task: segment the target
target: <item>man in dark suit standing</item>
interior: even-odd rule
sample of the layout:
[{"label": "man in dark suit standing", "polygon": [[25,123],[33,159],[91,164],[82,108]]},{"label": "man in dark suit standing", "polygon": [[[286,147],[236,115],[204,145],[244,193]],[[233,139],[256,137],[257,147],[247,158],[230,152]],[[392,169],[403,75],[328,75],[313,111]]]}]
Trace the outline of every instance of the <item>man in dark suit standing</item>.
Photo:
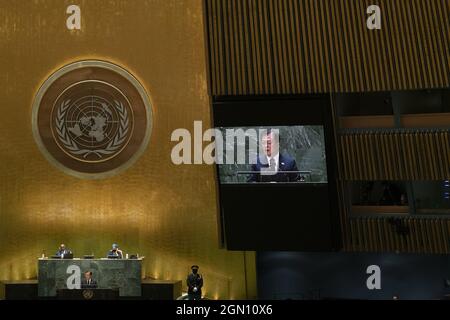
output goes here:
[{"label": "man in dark suit standing", "polygon": [[252,171],[257,172],[248,179],[248,182],[295,182],[300,180],[299,174],[294,171],[298,171],[295,159],[286,154],[281,154],[279,151],[279,134],[277,130],[273,130],[268,132],[261,137],[260,142],[260,147],[264,152],[258,156],[257,163],[252,165]]},{"label": "man in dark suit standing", "polygon": [[202,289],[203,283],[203,278],[198,272],[199,267],[197,265],[193,265],[191,268],[192,272],[188,275],[187,280],[188,292],[188,296],[189,300],[201,300],[202,294],[201,287]]},{"label": "man in dark suit standing", "polygon": [[84,289],[93,289],[97,288],[97,284],[96,280],[92,278],[92,272],[90,271],[86,271],[84,274],[84,279],[82,279],[81,284],[81,288]]}]

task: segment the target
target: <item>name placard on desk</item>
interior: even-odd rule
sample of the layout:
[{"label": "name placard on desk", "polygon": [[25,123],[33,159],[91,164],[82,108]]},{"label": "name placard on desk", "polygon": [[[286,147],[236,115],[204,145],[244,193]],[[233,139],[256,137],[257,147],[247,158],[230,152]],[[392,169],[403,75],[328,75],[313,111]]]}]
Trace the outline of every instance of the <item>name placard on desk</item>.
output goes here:
[{"label": "name placard on desk", "polygon": [[95,281],[97,289],[108,289],[119,290],[119,296],[137,297],[141,296],[142,263],[143,258],[133,259],[109,259],[105,258],[97,259],[82,259],[78,258],[70,259],[52,259],[42,258],[38,260],[38,295],[42,297],[53,297],[57,295],[57,290],[68,289],[78,290],[82,287],[84,278],[84,273],[88,271],[92,272],[92,280]]}]

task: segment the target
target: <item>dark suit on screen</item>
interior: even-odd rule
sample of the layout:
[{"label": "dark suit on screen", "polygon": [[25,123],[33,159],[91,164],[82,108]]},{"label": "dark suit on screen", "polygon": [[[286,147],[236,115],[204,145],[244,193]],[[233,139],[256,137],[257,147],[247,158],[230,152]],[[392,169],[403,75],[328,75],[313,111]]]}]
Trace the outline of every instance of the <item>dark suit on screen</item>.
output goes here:
[{"label": "dark suit on screen", "polygon": [[92,279],[86,280],[88,279],[82,279],[81,284],[81,288],[84,289],[96,289],[98,287],[97,282],[97,281],[91,278]]},{"label": "dark suit on screen", "polygon": [[278,169],[276,174],[260,174],[262,168],[269,168],[269,164],[265,156],[258,156],[257,163],[252,165],[252,171],[255,171],[248,180],[248,182],[294,182],[299,180],[299,173],[283,173],[283,171],[298,171],[295,159],[288,155],[280,153],[278,163]]}]

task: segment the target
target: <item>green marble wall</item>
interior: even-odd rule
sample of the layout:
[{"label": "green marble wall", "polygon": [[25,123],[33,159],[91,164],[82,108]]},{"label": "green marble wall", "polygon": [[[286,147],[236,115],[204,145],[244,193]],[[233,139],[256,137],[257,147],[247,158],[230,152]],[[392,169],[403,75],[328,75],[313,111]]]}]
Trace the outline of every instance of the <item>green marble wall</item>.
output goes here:
[{"label": "green marble wall", "polygon": [[93,279],[97,280],[98,289],[119,289],[119,296],[132,296],[136,297],[141,296],[142,259],[117,260],[107,259],[39,259],[38,264],[38,295],[42,297],[56,296],[57,289],[67,289],[67,279],[72,275],[66,271],[70,265],[80,266],[82,279],[84,277],[83,273],[87,271],[92,271],[93,275]]}]

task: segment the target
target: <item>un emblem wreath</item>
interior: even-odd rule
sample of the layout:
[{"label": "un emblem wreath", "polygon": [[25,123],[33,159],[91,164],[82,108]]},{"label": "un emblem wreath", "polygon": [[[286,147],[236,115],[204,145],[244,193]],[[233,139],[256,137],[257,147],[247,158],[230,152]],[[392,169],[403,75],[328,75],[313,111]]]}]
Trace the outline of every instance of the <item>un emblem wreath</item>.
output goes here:
[{"label": "un emblem wreath", "polygon": [[66,173],[80,178],[95,179],[110,177],[130,167],[146,149],[150,139],[152,124],[152,107],[146,91],[137,78],[123,68],[109,62],[89,60],[72,63],[56,71],[42,85],[36,95],[33,105],[32,127],[35,140],[39,148],[48,161]]},{"label": "un emblem wreath", "polygon": [[126,140],[129,127],[129,120],[128,113],[122,102],[114,101],[114,105],[119,114],[120,122],[118,133],[113,137],[105,148],[101,149],[96,148],[90,149],[82,148],[82,150],[75,140],[71,138],[69,131],[75,128],[67,128],[65,118],[68,108],[71,108],[70,99],[62,102],[57,111],[56,122],[56,130],[59,140],[69,152],[75,155],[80,155],[84,158],[91,154],[95,154],[101,159],[105,155],[110,155],[116,152],[123,145]]}]

